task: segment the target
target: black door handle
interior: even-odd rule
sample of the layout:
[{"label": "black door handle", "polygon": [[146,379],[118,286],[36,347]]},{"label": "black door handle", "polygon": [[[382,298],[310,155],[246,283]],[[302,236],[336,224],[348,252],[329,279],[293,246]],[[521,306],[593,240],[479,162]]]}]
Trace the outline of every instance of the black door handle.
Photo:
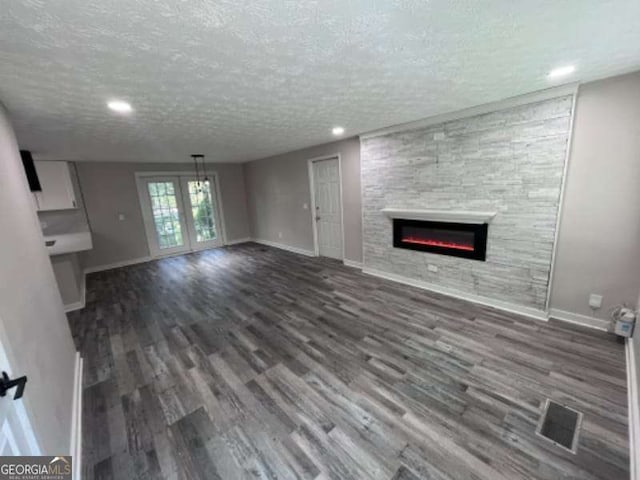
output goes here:
[{"label": "black door handle", "polygon": [[7,373],[3,371],[0,380],[0,396],[2,397],[6,396],[7,391],[13,387],[17,387],[14,397],[14,401],[22,397],[24,392],[25,386],[27,381],[27,377],[23,376],[15,379],[10,379]]}]

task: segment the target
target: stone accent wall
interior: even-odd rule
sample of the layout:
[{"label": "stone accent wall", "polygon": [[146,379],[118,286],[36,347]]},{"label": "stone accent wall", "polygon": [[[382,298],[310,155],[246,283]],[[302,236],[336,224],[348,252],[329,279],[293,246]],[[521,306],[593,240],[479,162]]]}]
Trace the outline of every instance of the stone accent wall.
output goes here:
[{"label": "stone accent wall", "polygon": [[[449,289],[542,310],[545,306],[562,178],[570,127],[572,100],[571,95],[413,130],[361,139],[361,156],[363,211],[363,244],[365,268],[398,275]],[[498,211],[488,227],[487,262],[392,248],[392,221],[380,212],[385,207],[398,208],[479,211]],[[427,264],[437,265],[438,273],[428,272]]]}]

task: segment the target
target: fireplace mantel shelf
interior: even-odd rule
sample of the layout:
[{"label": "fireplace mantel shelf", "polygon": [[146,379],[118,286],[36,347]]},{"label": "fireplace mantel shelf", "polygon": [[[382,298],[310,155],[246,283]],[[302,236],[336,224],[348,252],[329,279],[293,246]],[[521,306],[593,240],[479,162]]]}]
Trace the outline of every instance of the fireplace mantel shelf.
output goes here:
[{"label": "fireplace mantel shelf", "polygon": [[425,210],[411,209],[385,208],[380,211],[390,218],[398,218],[412,220],[419,220],[476,224],[489,223],[495,216],[498,213],[494,211],[466,211],[444,210]]}]

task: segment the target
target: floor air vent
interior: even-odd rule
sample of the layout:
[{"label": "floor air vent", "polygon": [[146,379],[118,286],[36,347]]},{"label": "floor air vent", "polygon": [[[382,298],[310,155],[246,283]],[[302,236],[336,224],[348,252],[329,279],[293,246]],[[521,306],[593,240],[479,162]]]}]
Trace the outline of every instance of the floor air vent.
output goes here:
[{"label": "floor air vent", "polygon": [[582,413],[547,399],[539,422],[536,431],[537,434],[548,440],[557,446],[573,453],[577,453],[578,441],[583,415]]}]

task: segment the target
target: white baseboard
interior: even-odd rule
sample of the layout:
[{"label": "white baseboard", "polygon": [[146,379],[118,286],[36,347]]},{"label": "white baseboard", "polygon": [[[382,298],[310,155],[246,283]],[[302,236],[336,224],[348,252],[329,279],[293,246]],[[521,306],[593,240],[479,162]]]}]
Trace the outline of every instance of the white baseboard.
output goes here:
[{"label": "white baseboard", "polygon": [[81,276],[82,276],[82,283],[80,287],[80,301],[69,304],[64,305],[64,309],[65,313],[67,313],[75,310],[79,310],[84,308],[86,304],[86,272],[83,272]]},{"label": "white baseboard", "polygon": [[254,238],[250,241],[261,244],[276,248],[307,256],[314,257],[316,256],[313,251],[290,246],[285,244],[259,239]]},{"label": "white baseboard", "polygon": [[82,383],[83,377],[83,360],[78,351],[76,355],[74,378],[72,412],[72,421],[70,445],[71,449],[70,453],[73,458],[73,480],[81,480],[82,463],[82,397],[83,387]]},{"label": "white baseboard", "polygon": [[549,311],[549,318],[553,318],[559,320],[604,331],[610,331],[610,321],[575,313],[552,308]]},{"label": "white baseboard", "polygon": [[634,342],[632,338],[627,338],[625,349],[626,356],[627,372],[629,431],[630,459],[630,480],[640,480],[640,389],[638,373],[636,366],[636,359],[635,355],[640,354],[640,352],[635,352]]},{"label": "white baseboard", "polygon": [[[609,331],[609,321],[552,308],[548,314],[544,311],[467,293],[412,279],[398,275],[367,268],[360,262],[344,259],[344,265],[355,268],[361,269],[364,273],[420,288],[510,312],[545,321],[552,318],[604,331]],[[230,241],[226,245],[231,245],[240,243],[253,242],[311,257],[317,256],[313,251],[266,240],[247,237]],[[147,262],[154,259],[148,256],[120,262],[88,268],[83,271],[86,274]],[[85,293],[83,287],[82,301],[65,306],[65,311],[70,311],[85,307]]]},{"label": "white baseboard", "polygon": [[346,259],[344,259],[343,262],[345,266],[352,267],[358,269],[363,269],[363,264],[362,262],[358,262]]},{"label": "white baseboard", "polygon": [[251,237],[245,237],[243,238],[231,240],[228,240],[225,245],[232,245],[250,242],[252,241]]},{"label": "white baseboard", "polygon": [[98,272],[132,265],[137,264],[144,263],[153,260],[153,258],[149,256],[145,256],[129,260],[91,267],[83,269],[85,274]]},{"label": "white baseboard", "polygon": [[491,307],[511,313],[517,314],[538,320],[547,321],[548,319],[546,312],[532,308],[509,303],[463,292],[412,279],[402,276],[364,267],[362,271],[367,274],[423,289],[483,305]]},{"label": "white baseboard", "polygon": [[[184,255],[195,252],[188,251],[190,252],[181,252],[174,255],[162,256],[157,257],[145,256],[119,262],[91,267],[84,269],[84,273],[86,274],[104,271],[113,269],[147,262],[164,258],[168,258],[172,256],[177,256]],[[225,245],[232,245],[254,241],[258,242],[250,237],[231,240],[226,242]]]}]

